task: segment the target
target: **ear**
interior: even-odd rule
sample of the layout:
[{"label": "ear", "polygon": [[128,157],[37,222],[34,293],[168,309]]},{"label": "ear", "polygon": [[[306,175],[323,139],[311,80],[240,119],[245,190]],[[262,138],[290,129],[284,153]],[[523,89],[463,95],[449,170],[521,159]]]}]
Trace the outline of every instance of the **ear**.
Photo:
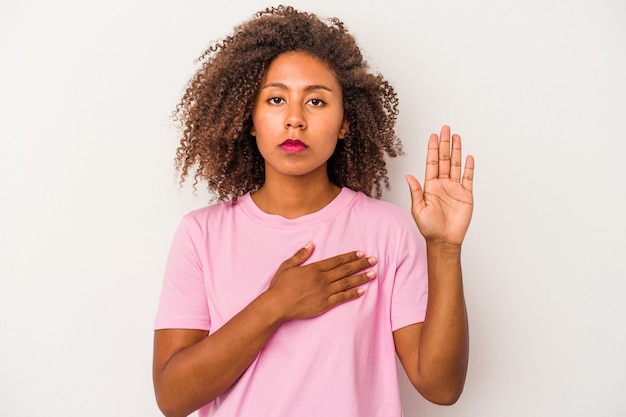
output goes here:
[{"label": "ear", "polygon": [[339,131],[338,139],[345,139],[349,131],[349,121],[346,119],[344,119],[342,123],[342,125]]},{"label": "ear", "polygon": [[256,136],[256,131],[254,125],[253,125],[250,130],[250,133],[252,136]]}]

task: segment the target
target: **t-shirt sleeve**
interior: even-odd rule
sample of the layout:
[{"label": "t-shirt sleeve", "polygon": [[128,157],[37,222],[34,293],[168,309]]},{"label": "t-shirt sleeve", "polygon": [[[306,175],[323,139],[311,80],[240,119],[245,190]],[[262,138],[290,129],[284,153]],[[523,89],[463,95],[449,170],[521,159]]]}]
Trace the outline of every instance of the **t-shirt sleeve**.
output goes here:
[{"label": "t-shirt sleeve", "polygon": [[205,252],[203,248],[206,243],[197,221],[191,216],[187,215],[182,220],[174,236],[166,265],[159,306],[155,321],[155,330],[162,329],[186,329],[209,330],[211,321],[208,307],[206,290],[200,254]]},{"label": "t-shirt sleeve", "polygon": [[392,295],[391,310],[391,323],[393,331],[412,324],[423,322],[425,318],[428,295],[428,275],[425,240],[417,228],[409,213],[406,219],[406,224],[400,236],[399,242],[397,266]]}]

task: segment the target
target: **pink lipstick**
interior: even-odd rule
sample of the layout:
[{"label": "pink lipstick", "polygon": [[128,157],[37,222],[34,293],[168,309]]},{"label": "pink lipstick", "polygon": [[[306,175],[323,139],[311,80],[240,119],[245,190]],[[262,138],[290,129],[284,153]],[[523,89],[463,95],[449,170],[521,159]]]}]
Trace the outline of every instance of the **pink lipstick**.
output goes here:
[{"label": "pink lipstick", "polygon": [[301,141],[297,139],[286,139],[280,146],[281,149],[287,153],[292,154],[296,154],[302,152],[308,148],[306,144]]}]

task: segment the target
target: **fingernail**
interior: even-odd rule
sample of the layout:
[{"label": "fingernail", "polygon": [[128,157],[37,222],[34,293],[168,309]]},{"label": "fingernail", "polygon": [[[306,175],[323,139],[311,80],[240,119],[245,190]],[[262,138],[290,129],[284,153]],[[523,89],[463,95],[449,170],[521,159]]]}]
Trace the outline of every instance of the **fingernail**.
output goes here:
[{"label": "fingernail", "polygon": [[364,293],[364,289],[360,288],[358,288],[357,291],[358,294],[360,295]]},{"label": "fingernail", "polygon": [[362,251],[357,251],[356,254],[357,257],[360,258],[364,257],[364,252]]},{"label": "fingernail", "polygon": [[377,260],[376,257],[369,257],[368,260],[368,262],[372,265],[376,264]]},{"label": "fingernail", "polygon": [[368,271],[366,274],[366,276],[370,278],[374,278],[376,275],[375,271]]},{"label": "fingernail", "polygon": [[306,249],[307,249],[311,248],[312,244],[312,243],[310,240],[309,243],[308,241],[304,247]]}]

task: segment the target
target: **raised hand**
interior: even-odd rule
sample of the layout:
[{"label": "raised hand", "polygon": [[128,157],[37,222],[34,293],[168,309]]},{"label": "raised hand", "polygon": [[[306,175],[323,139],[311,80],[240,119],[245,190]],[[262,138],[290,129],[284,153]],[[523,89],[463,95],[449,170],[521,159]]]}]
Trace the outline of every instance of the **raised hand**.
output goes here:
[{"label": "raised hand", "polygon": [[472,190],[473,186],[474,160],[472,156],[467,156],[462,178],[462,159],[461,140],[459,135],[451,135],[449,126],[442,126],[440,137],[434,134],[429,137],[425,177],[423,188],[415,177],[407,174],[406,178],[410,188],[412,203],[412,215],[420,231],[427,242],[455,245],[461,245],[469,226],[473,209],[473,197]]},{"label": "raised hand", "polygon": [[376,264],[376,257],[365,257],[364,253],[360,251],[351,252],[329,258],[311,264],[300,265],[310,257],[314,246],[310,243],[301,249],[293,256],[282,263],[275,275],[267,291],[277,297],[275,305],[280,306],[281,311],[280,316],[285,320],[310,318],[321,314],[338,305],[357,298],[363,294],[363,289],[358,287],[375,278],[375,272],[371,270],[359,273],[369,267]]}]

